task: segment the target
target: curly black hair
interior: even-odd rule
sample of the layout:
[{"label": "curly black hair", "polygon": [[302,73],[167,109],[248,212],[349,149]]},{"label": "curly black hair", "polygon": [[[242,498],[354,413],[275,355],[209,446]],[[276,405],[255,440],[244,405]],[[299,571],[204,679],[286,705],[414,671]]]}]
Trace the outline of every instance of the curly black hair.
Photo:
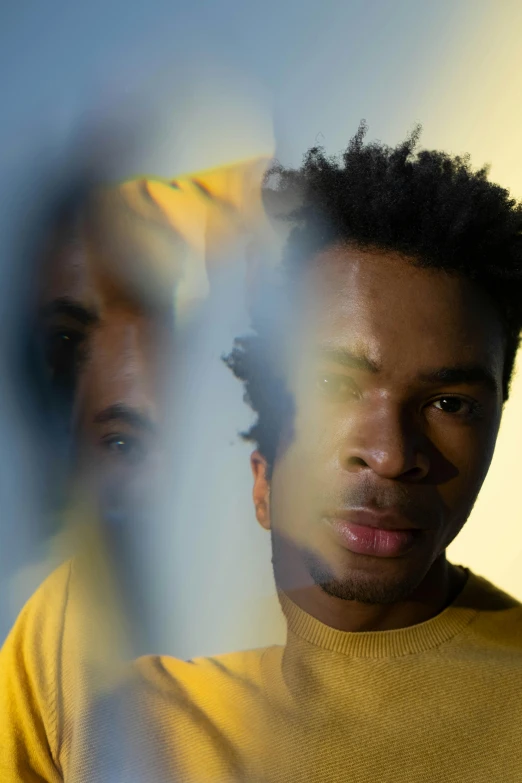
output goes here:
[{"label": "curly black hair", "polygon": [[[392,148],[378,142],[365,143],[367,124],[363,121],[341,156],[327,156],[322,147],[312,147],[305,155],[300,169],[287,169],[276,162],[266,174],[264,194],[268,212],[279,218],[273,205],[298,201],[298,206],[280,219],[292,221],[293,226],[286,245],[282,265],[288,303],[296,278],[310,259],[326,247],[342,242],[359,247],[393,251],[409,257],[416,265],[444,270],[475,280],[491,297],[504,326],[506,345],[503,392],[507,400],[522,324],[522,204],[512,198],[506,189],[488,180],[489,166],[473,171],[468,156],[453,156],[440,151],[417,150],[421,129],[418,125],[403,142]],[[245,400],[257,415],[257,422],[242,437],[254,442],[269,464],[273,464],[283,421],[292,409],[292,401],[286,392],[282,373],[277,365],[277,342],[284,330],[265,310],[271,296],[264,290],[252,312],[253,335],[238,338],[224,362],[245,385]]]}]

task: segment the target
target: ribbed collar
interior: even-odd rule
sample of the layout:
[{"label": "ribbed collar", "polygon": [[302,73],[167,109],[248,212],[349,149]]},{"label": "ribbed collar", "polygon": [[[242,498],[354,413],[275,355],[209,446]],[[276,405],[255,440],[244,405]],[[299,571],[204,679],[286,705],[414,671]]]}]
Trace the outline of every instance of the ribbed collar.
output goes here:
[{"label": "ribbed collar", "polygon": [[468,577],[464,586],[452,603],[436,616],[424,622],[404,628],[393,630],[361,632],[345,632],[330,627],[303,611],[283,592],[279,592],[279,598],[288,626],[288,647],[292,644],[292,635],[323,649],[353,657],[364,658],[375,658],[398,657],[422,652],[432,649],[449,640],[463,630],[476,616],[481,606],[476,597],[495,588],[484,579],[472,573],[469,569],[465,567]]}]

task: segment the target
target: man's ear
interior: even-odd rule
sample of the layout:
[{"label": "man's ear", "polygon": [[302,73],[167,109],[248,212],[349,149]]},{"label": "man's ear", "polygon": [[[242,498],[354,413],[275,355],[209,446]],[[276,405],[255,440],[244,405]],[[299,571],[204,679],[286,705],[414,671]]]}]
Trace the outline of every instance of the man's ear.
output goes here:
[{"label": "man's ear", "polygon": [[253,495],[256,517],[257,520],[264,529],[270,530],[270,505],[269,501],[270,493],[270,486],[268,478],[268,464],[265,458],[261,455],[259,451],[254,451],[251,456],[250,460],[252,473],[254,478]]}]

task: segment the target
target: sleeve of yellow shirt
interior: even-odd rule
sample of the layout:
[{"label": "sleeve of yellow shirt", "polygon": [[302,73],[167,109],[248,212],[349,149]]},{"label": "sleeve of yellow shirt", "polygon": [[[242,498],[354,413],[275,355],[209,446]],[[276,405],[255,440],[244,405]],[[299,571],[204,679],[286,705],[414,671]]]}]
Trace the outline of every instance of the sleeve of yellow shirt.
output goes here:
[{"label": "sleeve of yellow shirt", "polygon": [[24,607],[0,651],[0,780],[4,783],[56,783],[63,780],[60,770],[59,754],[61,723],[60,687],[61,647],[71,565],[65,564],[50,575]]}]

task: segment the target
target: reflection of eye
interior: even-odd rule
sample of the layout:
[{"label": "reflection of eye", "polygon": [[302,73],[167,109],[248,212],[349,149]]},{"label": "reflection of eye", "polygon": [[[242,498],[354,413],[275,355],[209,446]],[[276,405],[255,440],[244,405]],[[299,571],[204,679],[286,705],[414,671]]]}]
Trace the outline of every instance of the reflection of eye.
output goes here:
[{"label": "reflection of eye", "polygon": [[339,400],[353,398],[357,395],[352,380],[342,374],[325,373],[321,373],[317,376],[316,385],[321,393],[333,399]]},{"label": "reflection of eye", "polygon": [[461,397],[448,395],[440,398],[433,402],[433,406],[445,413],[456,415],[463,417],[470,416],[478,412],[478,404]]},{"label": "reflection of eye", "polygon": [[46,345],[46,359],[55,380],[60,381],[71,381],[76,371],[79,358],[79,350],[86,337],[82,333],[72,330],[61,329],[57,330],[48,337]]},{"label": "reflection of eye", "polygon": [[144,459],[145,455],[145,449],[141,441],[137,437],[125,434],[115,433],[107,436],[102,439],[102,444],[105,450],[109,452],[111,456],[124,460],[131,463],[137,463]]}]

